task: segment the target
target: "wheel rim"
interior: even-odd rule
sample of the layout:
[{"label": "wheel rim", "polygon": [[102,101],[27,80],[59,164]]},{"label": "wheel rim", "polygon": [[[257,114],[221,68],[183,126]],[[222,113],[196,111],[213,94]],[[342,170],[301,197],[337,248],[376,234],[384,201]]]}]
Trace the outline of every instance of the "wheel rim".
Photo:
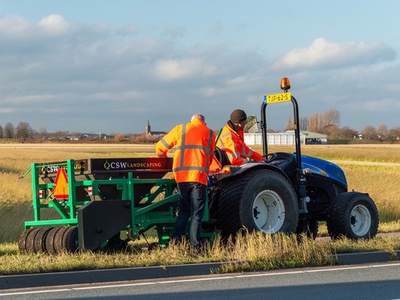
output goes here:
[{"label": "wheel rim", "polygon": [[350,214],[350,223],[352,231],[359,236],[363,236],[367,234],[369,232],[372,222],[371,215],[368,209],[363,205],[356,205],[352,210]]},{"label": "wheel rim", "polygon": [[258,229],[265,233],[270,233],[270,234],[278,232],[281,228],[285,220],[285,209],[283,201],[277,193],[271,190],[264,190],[257,195],[253,203],[253,219],[255,224]]}]

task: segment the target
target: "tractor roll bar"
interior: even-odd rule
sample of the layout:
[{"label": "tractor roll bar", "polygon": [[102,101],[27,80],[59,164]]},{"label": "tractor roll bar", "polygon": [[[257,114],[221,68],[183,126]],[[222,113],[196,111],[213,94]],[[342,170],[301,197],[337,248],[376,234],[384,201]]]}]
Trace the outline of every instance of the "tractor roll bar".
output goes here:
[{"label": "tractor roll bar", "polygon": [[[296,150],[296,164],[299,171],[302,167],[301,158],[301,149],[299,121],[299,117],[298,106],[297,100],[291,95],[291,101],[293,105],[294,121],[295,144]],[[264,96],[264,100],[261,107],[261,119],[260,124],[262,132],[263,148],[263,152],[264,158],[268,156],[267,130],[266,114],[267,102],[267,96]]]}]

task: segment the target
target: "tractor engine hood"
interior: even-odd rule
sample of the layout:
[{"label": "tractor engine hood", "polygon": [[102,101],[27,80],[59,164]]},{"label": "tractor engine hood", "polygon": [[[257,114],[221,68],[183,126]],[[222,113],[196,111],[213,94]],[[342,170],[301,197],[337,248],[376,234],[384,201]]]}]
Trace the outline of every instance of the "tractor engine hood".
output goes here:
[{"label": "tractor engine hood", "polygon": [[[341,183],[347,186],[347,180],[344,172],[341,167],[329,161],[305,155],[301,155],[302,161],[302,169],[310,169],[314,173],[322,175],[328,177]],[[294,154],[295,158],[297,156]]]}]

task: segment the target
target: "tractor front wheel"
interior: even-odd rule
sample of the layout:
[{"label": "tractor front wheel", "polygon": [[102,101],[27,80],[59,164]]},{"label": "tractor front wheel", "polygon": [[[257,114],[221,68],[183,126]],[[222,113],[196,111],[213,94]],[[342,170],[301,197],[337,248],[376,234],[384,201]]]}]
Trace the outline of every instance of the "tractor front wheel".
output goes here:
[{"label": "tractor front wheel", "polygon": [[375,204],[368,194],[353,192],[346,193],[342,193],[336,196],[330,207],[327,222],[328,231],[330,236],[334,239],[343,236],[355,240],[365,238],[372,238],[377,235],[379,221],[378,212]]}]

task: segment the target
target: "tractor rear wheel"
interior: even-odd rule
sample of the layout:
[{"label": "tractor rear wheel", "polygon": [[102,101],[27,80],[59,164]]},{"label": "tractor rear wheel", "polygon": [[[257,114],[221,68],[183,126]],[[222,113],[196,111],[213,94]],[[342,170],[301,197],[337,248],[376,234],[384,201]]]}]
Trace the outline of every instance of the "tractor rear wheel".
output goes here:
[{"label": "tractor rear wheel", "polygon": [[273,234],[278,232],[289,233],[296,232],[298,221],[298,207],[296,195],[292,185],[282,174],[269,170],[264,169],[260,170],[249,171],[241,176],[237,176],[221,190],[218,206],[218,221],[217,226],[220,231],[223,239],[228,238],[230,235],[235,236],[237,232],[245,227],[249,232],[256,231],[260,231],[266,234]]},{"label": "tractor rear wheel", "polygon": [[349,192],[347,193],[342,193],[336,196],[333,202],[331,203],[327,220],[327,224],[329,235],[334,239],[344,236],[354,240],[365,238],[372,238],[377,235],[379,221],[378,212],[375,204],[368,194],[353,192]]}]

